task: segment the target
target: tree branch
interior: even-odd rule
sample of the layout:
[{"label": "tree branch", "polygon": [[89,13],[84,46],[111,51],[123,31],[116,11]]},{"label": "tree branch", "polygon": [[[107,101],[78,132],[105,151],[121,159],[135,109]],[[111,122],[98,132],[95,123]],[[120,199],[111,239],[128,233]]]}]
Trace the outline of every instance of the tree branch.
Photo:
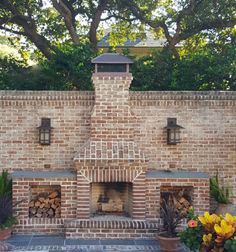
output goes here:
[{"label": "tree branch", "polygon": [[146,13],[139,8],[133,1],[130,1],[122,0],[123,4],[127,6],[134,16],[142,22],[149,25],[151,27],[155,29],[158,29],[158,27],[161,27],[161,22],[157,20],[153,20],[149,19],[146,17]]},{"label": "tree branch", "polygon": [[75,15],[76,14],[72,13],[71,9],[73,9],[72,6],[69,8],[68,7],[69,2],[65,2],[62,0],[52,0],[53,5],[54,7],[64,19],[65,24],[68,30],[72,40],[74,43],[78,43],[80,38],[77,33],[76,31],[75,20]]},{"label": "tree branch", "polygon": [[99,3],[92,19],[92,21],[90,25],[89,35],[89,39],[92,44],[95,47],[93,48],[97,48],[97,31],[99,24],[100,23],[102,14],[106,7],[108,2],[108,0],[99,0]]},{"label": "tree branch", "polygon": [[228,27],[234,27],[236,24],[236,18],[234,19],[229,20],[227,19],[219,19],[211,21],[208,21],[204,23],[202,23],[188,31],[182,32],[183,33],[179,35],[179,40],[177,43],[182,40],[186,40],[187,39],[195,34],[196,34],[204,30],[211,29],[220,29]]},{"label": "tree branch", "polygon": [[24,32],[18,31],[5,27],[1,25],[0,26],[0,30],[4,30],[11,33],[18,35],[21,35],[26,36],[26,33]]},{"label": "tree branch", "polygon": [[[11,13],[10,17],[4,20],[3,19],[1,20],[6,22],[1,22],[1,29],[12,32],[16,34],[23,35],[27,37],[31,42],[35,44],[37,48],[41,51],[44,56],[49,59],[51,57],[52,51],[53,48],[48,40],[37,32],[37,27],[34,19],[29,16],[25,15],[25,11],[22,15],[20,9],[17,9],[17,6],[10,1],[8,0],[2,0],[1,3],[1,8],[6,11]],[[12,30],[8,27],[4,27],[3,24],[7,25],[10,24],[14,24],[22,28],[24,30],[22,31],[18,31]]]}]

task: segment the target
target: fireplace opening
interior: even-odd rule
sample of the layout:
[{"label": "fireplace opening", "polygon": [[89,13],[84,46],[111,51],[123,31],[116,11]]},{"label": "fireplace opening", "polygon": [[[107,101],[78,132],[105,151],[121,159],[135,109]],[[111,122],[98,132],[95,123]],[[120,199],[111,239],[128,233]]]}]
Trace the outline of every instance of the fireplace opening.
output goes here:
[{"label": "fireplace opening", "polygon": [[90,202],[91,216],[108,215],[114,215],[132,217],[132,183],[117,182],[115,183],[91,183],[90,194]]},{"label": "fireplace opening", "polygon": [[184,217],[186,217],[188,211],[191,206],[192,206],[193,202],[193,187],[175,186],[161,186],[161,207],[164,207],[164,200],[169,205],[173,207]]},{"label": "fireplace opening", "polygon": [[32,185],[30,189],[29,213],[29,218],[60,218],[61,216],[61,187],[58,185],[38,186],[34,186]]}]

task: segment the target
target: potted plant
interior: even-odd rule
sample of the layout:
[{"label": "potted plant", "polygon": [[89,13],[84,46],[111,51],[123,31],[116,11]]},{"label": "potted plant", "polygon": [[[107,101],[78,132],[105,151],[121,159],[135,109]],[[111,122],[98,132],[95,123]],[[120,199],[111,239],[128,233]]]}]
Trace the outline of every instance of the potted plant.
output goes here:
[{"label": "potted plant", "polygon": [[188,216],[188,225],[186,229],[180,233],[181,242],[185,244],[191,251],[198,252],[196,251],[203,252],[236,252],[236,239],[235,241],[236,233],[236,217],[229,214],[223,215],[210,214],[209,212],[205,212],[203,216],[198,216],[194,215],[193,209]]},{"label": "potted plant", "polygon": [[215,211],[216,214],[224,214],[228,213],[232,214],[236,214],[236,210],[233,204],[231,204],[230,199],[230,191],[228,187],[220,186],[218,175],[217,173],[217,175],[211,178],[210,179],[210,193],[211,195],[218,204],[218,205]]},{"label": "potted plant", "polygon": [[1,175],[0,176],[0,240],[4,240],[8,238],[11,234],[13,225],[16,224],[16,218],[13,216],[12,211],[12,182],[7,171],[2,171]]},{"label": "potted plant", "polygon": [[161,214],[163,221],[163,227],[162,231],[158,234],[158,238],[160,243],[160,247],[162,252],[178,252],[182,251],[183,248],[181,244],[180,239],[177,234],[177,227],[180,223],[183,218],[183,215],[172,205],[165,199],[163,199],[163,202],[161,208]]}]

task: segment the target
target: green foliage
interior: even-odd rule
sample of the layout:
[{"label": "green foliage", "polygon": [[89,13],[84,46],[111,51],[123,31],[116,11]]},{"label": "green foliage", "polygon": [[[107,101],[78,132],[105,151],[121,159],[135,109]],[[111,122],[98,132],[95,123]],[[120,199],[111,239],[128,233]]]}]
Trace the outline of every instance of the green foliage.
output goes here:
[{"label": "green foliage", "polygon": [[34,74],[32,74],[33,67],[27,67],[22,60],[19,60],[14,58],[10,56],[2,58],[0,58],[0,89],[8,90],[9,89],[23,89],[37,89],[34,87],[38,84],[34,81]]},{"label": "green foliage", "polygon": [[236,252],[236,239],[230,239],[226,240],[225,245],[224,243],[224,248],[226,252]]},{"label": "green foliage", "polygon": [[174,58],[170,51],[164,48],[163,50],[154,52],[151,56],[147,56],[136,60],[132,68],[134,79],[131,88],[134,90],[236,90],[236,46],[233,44],[226,44],[218,48],[212,45],[206,46],[202,48],[198,48],[194,51],[188,51],[179,59]]},{"label": "green foliage", "polygon": [[133,90],[172,90],[171,83],[175,62],[175,60],[172,55],[168,50],[165,49],[161,51],[155,51],[151,56],[147,56],[136,60],[133,65],[131,70],[133,74],[134,78],[131,88]]},{"label": "green foliage", "polygon": [[10,227],[14,224],[16,224],[16,219],[13,215],[12,217],[12,199],[10,195],[5,194],[0,196],[0,229],[4,229],[5,228]]},{"label": "green foliage", "polygon": [[12,57],[8,57],[0,58],[0,89],[33,90],[77,90],[75,89],[84,90],[91,90],[92,88],[91,77],[93,68],[90,60],[96,56],[96,55],[89,44],[83,44],[77,45],[65,43],[63,46],[58,46],[57,53],[54,54],[51,60],[46,59],[42,59],[38,65],[28,66],[27,65],[25,60],[18,60]]},{"label": "green foliage", "polygon": [[59,46],[57,52],[50,61],[46,60],[41,62],[45,76],[51,80],[48,83],[49,87],[48,89],[73,90],[73,89],[84,90],[91,90],[92,88],[91,78],[93,67],[91,63],[91,59],[95,57],[96,55],[91,46],[85,43],[85,44],[76,45],[70,44],[64,44],[63,46]]},{"label": "green foliage", "polygon": [[4,228],[9,227],[16,223],[16,218],[12,216],[12,181],[7,171],[2,171],[1,175],[0,176],[0,229]]},{"label": "green foliage", "polygon": [[[199,250],[202,242],[202,237],[203,227],[199,222],[197,226],[197,227],[192,228],[189,227],[187,228],[183,231],[179,233],[179,237],[180,237],[182,243],[190,249],[190,250],[195,252]],[[190,209],[187,215],[187,221],[192,220],[198,221],[197,220],[197,215],[195,215],[194,210],[195,209]]]},{"label": "green foliage", "polygon": [[13,216],[10,217],[9,216],[3,224],[0,224],[0,229],[2,229],[9,228],[18,223],[17,218]]},{"label": "green foliage", "polygon": [[202,241],[202,235],[201,237],[203,227],[199,225],[195,228],[188,228],[181,232],[179,235],[182,243],[189,248],[190,248],[190,250],[195,252],[198,251],[201,245]]},{"label": "green foliage", "polygon": [[210,178],[210,193],[211,195],[218,203],[227,204],[230,202],[229,199],[229,188],[221,187],[220,187],[218,175],[214,176],[215,177]]},{"label": "green foliage", "polygon": [[5,195],[10,195],[11,197],[12,189],[12,181],[9,177],[9,175],[7,171],[2,171],[2,173],[0,175],[0,197],[4,196]]}]

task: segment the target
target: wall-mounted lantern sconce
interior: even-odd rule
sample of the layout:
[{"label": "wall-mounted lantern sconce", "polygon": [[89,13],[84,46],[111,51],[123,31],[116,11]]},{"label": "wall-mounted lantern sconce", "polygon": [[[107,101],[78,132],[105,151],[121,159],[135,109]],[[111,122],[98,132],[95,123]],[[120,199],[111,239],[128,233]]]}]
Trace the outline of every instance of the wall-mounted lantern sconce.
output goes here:
[{"label": "wall-mounted lantern sconce", "polygon": [[183,129],[183,127],[179,125],[177,125],[177,119],[175,118],[167,118],[167,126],[165,128],[167,131],[167,144],[174,145],[181,142],[180,135],[180,129]]},{"label": "wall-mounted lantern sconce", "polygon": [[41,125],[38,127],[39,131],[39,143],[42,145],[50,145],[51,141],[51,128],[52,130],[51,123],[51,119],[49,118],[42,118],[41,121]]}]

